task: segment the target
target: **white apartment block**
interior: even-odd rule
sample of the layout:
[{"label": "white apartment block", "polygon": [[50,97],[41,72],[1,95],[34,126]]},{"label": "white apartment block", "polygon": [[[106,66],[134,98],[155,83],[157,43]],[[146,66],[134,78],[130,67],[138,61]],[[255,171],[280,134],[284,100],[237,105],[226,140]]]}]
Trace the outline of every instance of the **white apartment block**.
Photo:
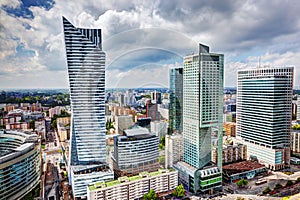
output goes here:
[{"label": "white apartment block", "polygon": [[165,169],[159,169],[158,171],[152,172],[143,172],[138,175],[130,177],[125,176],[121,177],[116,180],[107,182],[99,182],[87,187],[88,194],[87,197],[88,200],[116,199],[129,200],[134,199],[138,199],[142,198],[145,193],[152,189],[157,193],[168,192],[166,191],[174,190],[178,185],[178,172],[174,170],[170,169],[171,170]]},{"label": "white apartment block", "polygon": [[300,133],[299,129],[298,131],[296,130],[292,130],[291,137],[291,149],[293,153],[300,153]]}]

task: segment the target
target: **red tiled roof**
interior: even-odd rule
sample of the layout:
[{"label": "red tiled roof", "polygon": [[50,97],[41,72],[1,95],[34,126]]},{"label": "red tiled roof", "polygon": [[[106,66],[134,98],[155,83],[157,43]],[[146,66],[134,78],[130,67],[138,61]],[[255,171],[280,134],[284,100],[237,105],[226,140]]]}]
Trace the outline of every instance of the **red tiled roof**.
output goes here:
[{"label": "red tiled roof", "polygon": [[265,167],[265,166],[255,161],[254,161],[246,160],[248,161],[244,161],[236,163],[229,164],[222,167],[223,171],[224,171],[228,174],[234,174],[257,169]]}]

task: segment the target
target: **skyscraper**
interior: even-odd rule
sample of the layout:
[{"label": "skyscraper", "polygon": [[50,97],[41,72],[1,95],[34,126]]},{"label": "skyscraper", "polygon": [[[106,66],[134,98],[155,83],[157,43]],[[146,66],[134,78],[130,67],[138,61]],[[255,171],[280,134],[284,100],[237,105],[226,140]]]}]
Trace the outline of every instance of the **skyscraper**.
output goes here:
[{"label": "skyscraper", "polygon": [[247,155],[254,157],[271,169],[276,170],[281,169],[290,164],[290,140],[292,113],[293,78],[293,67],[281,67],[279,68],[261,68],[238,71],[237,104],[237,137],[241,137],[247,145]]},{"label": "skyscraper", "polygon": [[[224,56],[221,54],[209,53],[209,47],[200,44],[199,49],[199,53],[184,57],[183,82],[183,162],[179,162],[177,165],[181,182],[192,192],[197,193],[199,192],[204,193],[212,189],[220,188],[221,184],[222,152],[222,131],[223,87],[223,62]],[[213,140],[218,147],[218,153],[217,166],[211,162],[211,148]]]},{"label": "skyscraper", "polygon": [[181,66],[176,66],[178,67],[171,68],[170,71],[170,90],[169,117],[169,130],[170,128],[169,134],[171,134],[174,130],[178,130],[181,134],[183,125],[182,120],[183,99],[183,67]]},{"label": "skyscraper", "polygon": [[86,185],[105,179],[109,179],[113,178],[113,174],[106,166],[106,148],[105,137],[106,133],[105,124],[105,54],[102,50],[101,29],[86,29],[74,27],[67,19],[63,17],[63,23],[67,62],[69,78],[70,92],[72,111],[69,162],[70,173],[69,177],[72,184],[73,193],[75,197],[86,196]]}]

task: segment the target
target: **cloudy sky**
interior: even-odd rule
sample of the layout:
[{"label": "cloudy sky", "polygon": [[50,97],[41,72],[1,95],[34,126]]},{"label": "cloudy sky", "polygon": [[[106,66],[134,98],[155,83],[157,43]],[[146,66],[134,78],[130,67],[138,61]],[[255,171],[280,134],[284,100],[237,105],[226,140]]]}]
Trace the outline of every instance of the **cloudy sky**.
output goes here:
[{"label": "cloudy sky", "polygon": [[260,56],[262,65],[271,66],[295,66],[295,85],[300,87],[300,2],[296,0],[263,0],[259,1],[211,0],[171,0],[124,0],[120,1],[92,0],[77,1],[73,0],[0,0],[0,88],[68,88],[68,83],[62,27],[62,16],[66,17],[71,23],[78,27],[93,28],[101,28],[103,33],[103,48],[106,53],[106,86],[111,88],[120,87],[168,87],[169,82],[168,73],[169,68],[175,65],[181,65],[183,56],[197,51],[198,43],[202,43],[210,46],[211,52],[223,53],[225,57],[225,86],[236,86],[236,70],[257,66]]}]

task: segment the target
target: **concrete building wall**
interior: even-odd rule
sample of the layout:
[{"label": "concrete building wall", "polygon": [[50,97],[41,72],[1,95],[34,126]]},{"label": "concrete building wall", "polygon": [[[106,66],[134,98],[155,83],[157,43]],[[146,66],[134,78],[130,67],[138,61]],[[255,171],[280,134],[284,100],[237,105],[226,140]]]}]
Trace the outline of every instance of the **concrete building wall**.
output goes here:
[{"label": "concrete building wall", "polygon": [[165,142],[165,167],[168,168],[173,167],[173,164],[175,164],[180,161],[182,161],[183,155],[183,138],[182,134],[177,133],[177,134],[170,135],[166,135]]}]

